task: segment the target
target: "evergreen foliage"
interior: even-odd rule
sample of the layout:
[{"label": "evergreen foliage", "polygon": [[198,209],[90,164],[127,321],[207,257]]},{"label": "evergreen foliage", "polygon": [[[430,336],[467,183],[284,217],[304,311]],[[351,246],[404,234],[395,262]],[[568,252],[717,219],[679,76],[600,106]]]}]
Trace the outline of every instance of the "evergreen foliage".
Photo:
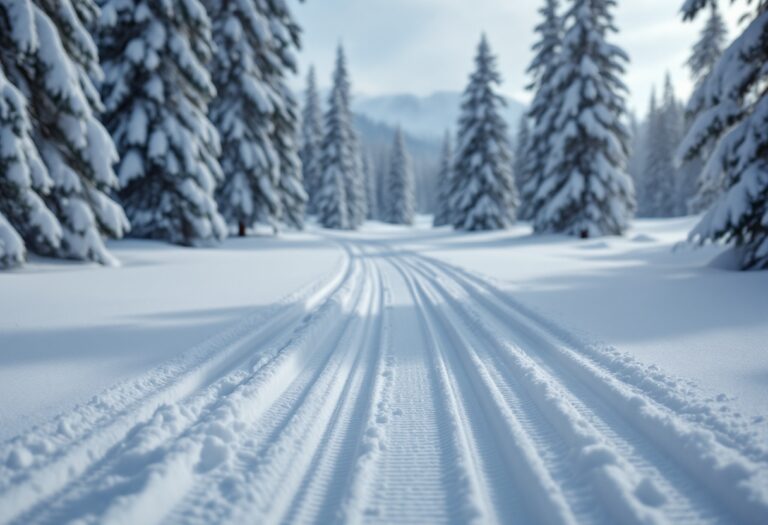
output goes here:
[{"label": "evergreen foliage", "polygon": [[[680,158],[691,159],[709,148],[713,148],[705,167],[703,177],[715,179],[723,174],[727,191],[715,202],[692,232],[691,239],[698,242],[724,242],[733,244],[738,250],[742,269],[768,269],[768,93],[765,88],[768,83],[768,8],[767,0],[756,0],[747,3],[752,7],[744,29],[724,52],[708,76],[697,87],[689,104],[689,110],[697,116],[679,150]],[[709,3],[703,0],[687,0],[683,7],[685,19],[692,19]]]},{"label": "evergreen foliage", "polygon": [[412,225],[415,217],[415,203],[413,174],[411,161],[405,146],[402,130],[398,128],[395,134],[390,166],[390,171],[388,179],[387,206],[387,221],[393,224]]},{"label": "evergreen foliage", "polygon": [[33,0],[1,0],[0,5],[0,187],[0,231],[0,266],[18,265],[24,258],[26,249],[45,255],[96,261],[107,265],[117,262],[104,246],[103,236],[120,237],[130,228],[124,212],[111,196],[118,183],[113,167],[118,158],[114,143],[98,119],[103,106],[95,85],[102,75],[96,47],[87,28],[98,25],[99,9],[92,0],[48,2]]},{"label": "evergreen foliage", "polygon": [[499,111],[505,103],[503,99],[494,89],[502,81],[496,69],[496,60],[491,51],[487,39],[483,36],[479,45],[475,61],[475,70],[471,75],[469,84],[464,93],[461,111],[451,194],[452,221],[455,228],[462,230],[489,230],[506,228],[514,222],[517,196],[512,173],[512,157],[506,123]]},{"label": "evergreen foliage", "polygon": [[308,73],[304,107],[302,119],[302,127],[300,157],[301,157],[305,190],[308,196],[307,213],[312,214],[317,213],[317,197],[319,190],[321,162],[320,162],[322,139],[322,115],[319,96],[316,84],[315,71],[313,66]]},{"label": "evergreen foliage", "polygon": [[218,211],[214,196],[216,185],[223,177],[218,158],[220,151],[219,134],[207,116],[208,104],[217,92],[206,67],[213,50],[210,20],[200,0],[181,0],[177,2],[147,2],[135,0],[102,0],[103,26],[99,34],[99,42],[105,75],[102,91],[106,108],[106,123],[118,147],[121,157],[118,171],[121,187],[120,194],[133,227],[132,234],[138,237],[161,239],[183,245],[201,245],[220,240],[226,235],[226,226]]},{"label": "evergreen foliage", "polygon": [[433,226],[438,227],[452,224],[451,193],[451,189],[453,182],[453,148],[450,134],[447,130],[443,142],[440,167],[438,175],[436,211],[433,220]]},{"label": "evergreen foliage", "polygon": [[629,133],[624,122],[626,115],[624,96],[626,89],[621,79],[628,56],[619,48],[607,41],[609,34],[617,31],[613,19],[614,0],[572,0],[564,18],[566,27],[561,55],[549,85],[551,102],[543,119],[553,124],[554,132],[550,135],[544,175],[534,197],[534,227],[537,232],[562,233],[584,237],[622,234],[625,230],[635,207],[633,183],[626,171]]}]

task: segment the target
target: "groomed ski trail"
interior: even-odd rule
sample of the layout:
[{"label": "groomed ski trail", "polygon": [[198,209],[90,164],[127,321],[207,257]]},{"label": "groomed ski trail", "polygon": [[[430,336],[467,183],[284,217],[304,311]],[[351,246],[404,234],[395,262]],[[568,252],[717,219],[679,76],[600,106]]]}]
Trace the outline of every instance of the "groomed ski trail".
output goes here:
[{"label": "groomed ski trail", "polygon": [[252,317],[163,366],[95,397],[91,402],[0,445],[0,523],[555,523],[768,523],[768,463],[764,449],[706,405],[683,397],[661,373],[644,377],[636,364],[581,342],[519,304],[495,282],[389,242],[338,235],[344,258],[337,271],[320,283],[289,296],[266,313]]}]

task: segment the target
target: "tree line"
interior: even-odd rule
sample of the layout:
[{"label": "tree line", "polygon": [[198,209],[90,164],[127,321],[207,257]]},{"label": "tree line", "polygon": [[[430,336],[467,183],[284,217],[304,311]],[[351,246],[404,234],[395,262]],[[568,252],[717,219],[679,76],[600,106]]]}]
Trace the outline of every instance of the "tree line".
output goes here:
[{"label": "tree line", "polygon": [[480,45],[473,74],[466,92],[454,148],[446,136],[438,192],[440,196],[434,223],[466,230],[506,228],[516,217],[531,221],[535,233],[561,233],[585,238],[624,233],[632,216],[661,217],[703,212],[703,217],[690,235],[691,242],[724,242],[735,246],[743,269],[768,269],[768,68],[768,0],[744,0],[741,33],[726,47],[726,29],[716,0],[685,0],[682,9],[683,19],[690,22],[707,9],[710,15],[687,63],[696,87],[686,106],[678,101],[668,77],[660,100],[653,94],[647,121],[639,125],[628,113],[625,103],[627,89],[621,80],[630,57],[609,39],[617,31],[612,13],[616,0],[567,0],[563,9],[559,0],[545,0],[541,8],[533,59],[528,69],[533,100],[518,127],[512,158],[504,124],[497,110],[503,102],[494,89],[501,82],[485,38]]},{"label": "tree line", "polygon": [[[328,228],[356,229],[369,217],[410,225],[414,216],[413,169],[400,132],[395,135],[387,173],[374,168],[352,123],[350,79],[343,50],[339,49],[328,106],[322,113],[314,77],[310,76],[303,116],[286,80],[295,70],[301,32],[284,0],[180,0],[174,3],[143,0],[0,0],[0,267],[21,265],[28,251],[48,256],[113,263],[103,239],[130,235],[192,246],[208,245],[233,232],[244,233],[256,224],[302,228],[307,212]],[[501,112],[500,75],[487,38],[481,40],[463,100],[456,136],[445,139],[434,224],[465,230],[505,229],[518,218],[532,221],[535,233],[561,233],[583,237],[623,234],[634,215],[663,216],[704,211],[690,239],[699,243],[723,241],[737,246],[744,269],[768,268],[768,101],[765,88],[768,77],[768,0],[745,0],[742,32],[727,46],[717,0],[684,0],[683,18],[690,21],[709,8],[711,13],[689,63],[697,87],[685,107],[677,100],[668,81],[660,99],[654,97],[645,123],[633,123],[625,104],[627,89],[622,80],[629,58],[612,40],[614,0],[543,0],[529,75],[533,99],[512,146]]]}]

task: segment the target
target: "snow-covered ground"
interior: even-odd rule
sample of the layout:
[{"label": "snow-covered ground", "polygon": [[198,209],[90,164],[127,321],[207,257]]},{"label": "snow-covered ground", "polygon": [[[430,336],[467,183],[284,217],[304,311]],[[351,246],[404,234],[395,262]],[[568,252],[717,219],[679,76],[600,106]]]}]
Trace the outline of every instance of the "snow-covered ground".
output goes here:
[{"label": "snow-covered ground", "polygon": [[532,238],[524,225],[509,232],[474,234],[373,224],[360,233],[312,233],[229,241],[217,250],[187,250],[155,243],[125,241],[111,246],[124,265],[116,269],[36,261],[22,271],[0,275],[0,523],[209,523],[348,522],[617,523],[768,523],[768,452],[765,421],[759,418],[768,404],[767,272],[742,274],[706,266],[719,249],[672,249],[690,227],[692,219],[639,222],[627,237],[584,241],[555,237]]},{"label": "snow-covered ground", "polygon": [[337,246],[313,235],[291,233],[282,238],[229,239],[221,248],[192,250],[159,243],[129,240],[111,243],[109,249],[123,262],[120,268],[37,259],[20,271],[0,273],[0,439],[6,439],[28,427],[88,399],[118,381],[134,377],[196,345],[243,318],[266,309],[286,295],[328,274],[340,263],[342,255]]}]

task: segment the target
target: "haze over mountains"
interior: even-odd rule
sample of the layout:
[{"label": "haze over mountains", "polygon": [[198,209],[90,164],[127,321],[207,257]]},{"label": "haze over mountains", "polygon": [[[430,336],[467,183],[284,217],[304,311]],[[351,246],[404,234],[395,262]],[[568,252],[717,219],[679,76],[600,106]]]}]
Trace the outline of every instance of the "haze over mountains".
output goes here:
[{"label": "haze over mountains", "polygon": [[[424,139],[437,140],[441,139],[446,129],[454,130],[458,119],[462,96],[461,92],[441,91],[428,96],[422,97],[410,94],[400,94],[368,97],[364,96],[357,96],[353,102],[353,110],[373,120],[392,126],[401,125],[405,131],[414,136]],[[525,108],[523,104],[513,99],[508,99],[504,114],[510,125],[510,132],[514,133],[517,127],[518,120]]]}]

